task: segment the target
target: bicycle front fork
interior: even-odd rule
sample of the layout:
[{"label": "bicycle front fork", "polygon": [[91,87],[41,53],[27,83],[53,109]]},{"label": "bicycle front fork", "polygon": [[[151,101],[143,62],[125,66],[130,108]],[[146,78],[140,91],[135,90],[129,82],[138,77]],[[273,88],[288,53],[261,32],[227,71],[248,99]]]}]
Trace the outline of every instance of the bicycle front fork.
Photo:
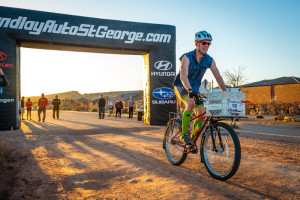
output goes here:
[{"label": "bicycle front fork", "polygon": [[216,145],[216,141],[217,137],[218,137],[220,144],[219,142],[220,146],[220,148],[223,152],[224,148],[224,147],[220,132],[220,129],[218,127],[214,127],[210,122],[209,127],[211,135],[212,142],[213,146],[213,151],[217,152],[220,150],[218,149],[217,149]]}]

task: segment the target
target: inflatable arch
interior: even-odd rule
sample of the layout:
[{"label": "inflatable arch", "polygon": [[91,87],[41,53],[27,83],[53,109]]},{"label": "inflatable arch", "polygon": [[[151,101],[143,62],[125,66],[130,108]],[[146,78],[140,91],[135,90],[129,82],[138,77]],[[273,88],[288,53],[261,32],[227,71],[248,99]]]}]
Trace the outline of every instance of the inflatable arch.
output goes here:
[{"label": "inflatable arch", "polygon": [[172,83],[176,73],[175,58],[175,27],[168,25],[153,24],[101,19],[37,11],[5,7],[0,7],[0,66],[6,75],[9,81],[9,85],[4,87],[0,87],[0,129],[4,130],[20,128],[21,123],[20,116],[20,98],[21,94],[20,75],[20,47],[27,47],[41,49],[66,50],[70,51],[91,52],[122,54],[143,55],[147,74],[146,86],[144,90],[144,109],[145,113],[144,118],[146,124],[155,125],[167,124],[170,112],[176,111],[176,98],[173,90]]}]

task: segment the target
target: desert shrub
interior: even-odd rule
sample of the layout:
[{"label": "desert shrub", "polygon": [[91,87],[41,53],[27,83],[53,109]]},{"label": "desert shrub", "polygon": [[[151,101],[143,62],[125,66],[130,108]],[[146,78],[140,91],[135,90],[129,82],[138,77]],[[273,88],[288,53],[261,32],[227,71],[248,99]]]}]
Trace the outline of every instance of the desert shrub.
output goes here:
[{"label": "desert shrub", "polygon": [[90,112],[98,112],[98,109],[96,107],[92,107],[90,110]]}]

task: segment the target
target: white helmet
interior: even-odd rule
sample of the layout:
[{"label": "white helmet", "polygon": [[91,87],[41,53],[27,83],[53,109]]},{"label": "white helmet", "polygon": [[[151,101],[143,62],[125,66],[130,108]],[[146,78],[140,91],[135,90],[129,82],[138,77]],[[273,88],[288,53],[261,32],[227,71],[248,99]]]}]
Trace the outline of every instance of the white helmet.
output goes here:
[{"label": "white helmet", "polygon": [[200,31],[196,33],[195,36],[195,43],[196,41],[207,40],[211,40],[212,41],[213,40],[211,34],[210,34],[205,31]]}]

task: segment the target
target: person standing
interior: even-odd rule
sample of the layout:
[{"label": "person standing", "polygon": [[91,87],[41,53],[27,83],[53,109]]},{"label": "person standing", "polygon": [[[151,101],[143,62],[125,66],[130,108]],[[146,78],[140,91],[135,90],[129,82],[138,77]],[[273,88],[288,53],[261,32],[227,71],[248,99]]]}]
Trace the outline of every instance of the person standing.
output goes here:
[{"label": "person standing", "polygon": [[99,111],[99,119],[104,119],[105,115],[105,105],[106,103],[104,97],[103,99],[103,95],[101,95],[98,101]]},{"label": "person standing", "polygon": [[53,119],[55,119],[55,113],[56,111],[56,116],[58,120],[59,118],[59,107],[61,103],[60,99],[58,99],[58,95],[57,94],[53,100],[52,99],[53,111]]},{"label": "person standing", "polygon": [[40,116],[41,112],[43,112],[43,122],[45,122],[46,114],[46,107],[48,104],[48,99],[44,97],[44,92],[43,94],[42,92],[41,97],[38,102],[38,107],[39,105],[38,112],[38,119],[39,117],[38,122],[40,122],[41,121]]},{"label": "person standing", "polygon": [[130,96],[129,105],[129,117],[127,118],[133,118],[133,111],[134,105],[134,101],[132,96]]},{"label": "person standing", "polygon": [[116,119],[119,112],[119,116],[121,119],[121,112],[123,108],[123,104],[118,98],[115,105],[116,109],[116,113],[115,117]]},{"label": "person standing", "polygon": [[21,100],[21,119],[24,120],[25,107],[24,109],[25,106],[25,103],[24,98],[26,97],[23,96]]},{"label": "person standing", "polygon": [[8,79],[7,78],[4,73],[2,69],[0,67],[0,87],[4,86],[2,87],[9,85]]},{"label": "person standing", "polygon": [[108,116],[114,115],[113,114],[113,105],[114,103],[112,99],[111,98],[108,102],[109,113]]},{"label": "person standing", "polygon": [[32,103],[29,97],[28,99],[25,105],[26,105],[27,111],[27,119],[28,121],[28,116],[30,116],[30,121],[31,119],[31,113],[32,107]]}]

